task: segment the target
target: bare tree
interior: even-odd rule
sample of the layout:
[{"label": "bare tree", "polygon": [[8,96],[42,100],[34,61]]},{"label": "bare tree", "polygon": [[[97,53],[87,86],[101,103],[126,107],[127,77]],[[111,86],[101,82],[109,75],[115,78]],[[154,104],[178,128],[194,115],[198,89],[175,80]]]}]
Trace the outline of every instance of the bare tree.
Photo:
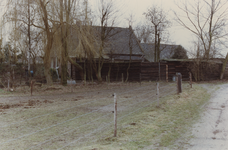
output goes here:
[{"label": "bare tree", "polygon": [[104,50],[107,46],[108,41],[110,37],[114,36],[118,32],[114,31],[114,26],[116,23],[116,22],[118,11],[115,7],[113,1],[114,0],[100,0],[99,15],[98,14],[99,18],[100,24],[99,22],[100,28],[97,28],[98,40],[99,44],[98,57],[98,62],[96,63],[94,63],[93,67],[96,74],[96,76],[99,82],[102,82],[101,71],[103,66],[104,60],[104,54],[105,54]]},{"label": "bare tree", "polygon": [[[60,30],[57,30],[54,41],[54,46],[55,52],[61,59],[61,68],[63,68],[63,63],[66,66],[67,61],[74,65],[80,72],[82,80],[86,80],[86,71],[90,66],[89,73],[89,78],[92,78],[92,71],[91,66],[93,63],[94,57],[96,54],[96,49],[95,47],[96,43],[95,32],[93,32],[90,19],[89,12],[88,3],[86,0],[83,2],[83,6],[79,8],[76,4],[76,0],[61,0],[56,7],[57,13],[59,15],[56,19],[56,24],[60,24]],[[84,68],[83,68],[69,57],[72,53],[77,59],[84,60]],[[64,74],[68,72],[61,69],[61,77],[62,79]],[[62,83],[64,83],[63,78]],[[65,80],[66,82],[66,77]]]},{"label": "bare tree", "polygon": [[160,49],[160,45],[161,41],[162,41],[166,38],[168,33],[167,28],[169,28],[171,26],[171,22],[168,20],[167,15],[164,10],[155,5],[150,8],[143,14],[145,15],[147,19],[151,24],[154,29],[153,28],[154,42],[154,61],[157,62],[160,60],[160,54],[161,50]]},{"label": "bare tree", "polygon": [[[68,48],[67,39],[69,32],[70,15],[72,6],[71,5],[71,0],[59,0],[60,10],[60,16],[61,34],[61,45],[62,43],[61,52],[61,81],[63,85],[67,85],[67,66],[68,58],[67,60],[68,54]],[[64,24],[64,16],[66,19],[66,24]],[[65,13],[65,17],[64,15]]]},{"label": "bare tree", "polygon": [[1,65],[4,59],[4,55],[2,47],[2,39],[0,39],[0,59]]},{"label": "bare tree", "polygon": [[130,56],[129,55],[130,58],[127,70],[127,74],[125,82],[127,82],[129,78],[129,71],[131,64],[132,60],[132,56],[133,44],[134,31],[133,31],[132,27],[134,20],[133,19],[133,15],[131,14],[127,19],[129,26],[129,40],[128,44],[129,48]]},{"label": "bare tree", "polygon": [[[227,21],[226,17],[228,13],[228,8],[226,7],[227,1],[219,0],[218,1],[212,0],[209,2],[205,0],[201,1],[199,0],[195,0],[193,1],[187,1],[181,5],[177,5],[182,12],[181,15],[174,12],[176,17],[176,21],[182,26],[192,32],[200,41],[201,42],[204,49],[204,53],[203,58],[208,60],[209,58],[213,57],[211,54],[211,49],[213,42],[218,41],[220,41],[228,35],[225,29],[226,25],[227,25]],[[184,17],[180,17],[184,15],[185,13]]]},{"label": "bare tree", "polygon": [[135,31],[136,37],[137,37],[139,42],[148,43],[152,43],[153,39],[153,37],[151,37],[151,35],[153,32],[153,30],[154,28],[151,29],[149,26],[145,25],[140,25],[136,26]]},{"label": "bare tree", "polygon": [[[190,31],[199,39],[201,44],[202,44],[203,50],[203,59],[209,60],[211,58],[215,57],[214,55],[219,53],[215,50],[219,49],[219,45],[223,45],[227,38],[228,33],[226,29],[227,23],[228,8],[227,5],[228,2],[224,0],[211,0],[210,2],[205,0],[196,0],[192,1],[184,1],[186,2],[179,5],[178,3],[177,5],[181,11],[181,15],[177,13],[174,10],[174,13],[176,17],[177,22],[182,26]],[[224,60],[222,71],[221,69],[221,74],[220,78],[222,79],[223,78],[223,74],[228,57],[226,57],[225,62]],[[219,43],[217,46],[216,43]],[[183,15],[184,13],[184,17],[182,17]]]},{"label": "bare tree", "polygon": [[8,8],[6,14],[5,12],[4,18],[6,25],[11,24],[12,28],[9,32],[9,39],[12,44],[14,51],[15,49],[14,56],[15,60],[14,61],[16,64],[17,56],[17,52],[20,52],[24,61],[22,62],[27,62],[29,75],[30,75],[30,63],[32,60],[33,64],[33,71],[35,74],[36,66],[36,59],[38,56],[42,56],[42,52],[40,51],[41,39],[42,34],[41,30],[37,29],[32,26],[32,24],[37,18],[37,7],[35,1],[29,0],[19,0],[15,1],[8,1],[7,8]]},{"label": "bare tree", "polygon": [[50,55],[53,43],[54,35],[57,29],[58,28],[54,28],[53,23],[54,25],[54,22],[51,17],[53,16],[49,14],[49,12],[50,8],[48,8],[49,4],[51,8],[52,7],[54,6],[51,6],[51,1],[43,0],[38,0],[37,2],[37,6],[38,10],[37,10],[39,17],[39,21],[41,22],[37,23],[33,22],[32,25],[44,31],[46,40],[45,42],[44,53],[44,72],[46,79],[48,85],[51,85],[53,83],[51,75],[49,70],[50,68],[50,63],[51,65],[50,59]]}]

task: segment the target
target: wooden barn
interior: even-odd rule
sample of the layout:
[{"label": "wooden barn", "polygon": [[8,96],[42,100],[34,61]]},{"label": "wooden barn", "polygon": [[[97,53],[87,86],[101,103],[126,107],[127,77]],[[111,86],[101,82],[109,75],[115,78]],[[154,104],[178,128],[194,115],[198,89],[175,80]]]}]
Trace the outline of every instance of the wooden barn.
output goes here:
[{"label": "wooden barn", "polygon": [[[129,77],[128,81],[159,81],[157,80],[166,81],[173,81],[173,77],[178,73],[182,73],[182,80],[185,81],[189,81],[189,74],[191,71],[193,78],[193,80],[202,81],[219,80],[222,65],[222,61],[215,61],[213,60],[208,62],[204,61],[201,62],[199,66],[199,72],[196,71],[196,61],[194,60],[188,59],[184,60],[172,59],[165,59],[160,62],[134,62],[130,63],[130,68],[128,62],[118,62],[112,63],[108,62],[104,63],[102,70],[102,77],[105,82],[107,76],[108,76],[109,67],[111,66],[111,70],[110,79],[111,82],[116,81],[122,81],[122,77],[125,80],[127,76],[127,69],[129,66],[129,71],[128,69]],[[73,70],[72,73],[72,77],[77,80],[81,80],[77,70]],[[225,78],[228,77],[228,66],[226,70]],[[78,63],[83,66],[85,64],[83,63]],[[95,80],[95,75],[93,75],[93,76]]]},{"label": "wooden barn", "polygon": [[[161,62],[153,62],[153,52],[151,52],[151,47],[153,47],[153,44],[138,43],[140,42],[136,37],[131,27],[127,28],[113,27],[107,27],[107,30],[111,36],[106,40],[104,47],[104,52],[101,54],[104,59],[104,63],[101,71],[101,75],[104,82],[108,78],[111,82],[116,81],[126,80],[127,77],[129,81],[144,81],[167,80],[172,81],[176,73],[181,73],[184,81],[189,79],[189,72],[191,72],[193,76],[193,79],[200,81],[205,80],[212,80],[219,79],[220,72],[222,64],[222,60],[201,61],[197,67],[196,60],[187,59],[183,60],[179,59],[169,59],[177,45],[171,45],[161,44],[161,48],[163,49],[161,53]],[[84,68],[84,72],[87,76],[87,80],[96,80],[95,74],[91,66],[92,63],[88,61],[86,55],[79,55],[79,52],[83,50],[82,46],[80,46],[77,32],[72,26],[70,30],[71,32],[69,38],[68,47],[70,48],[69,53],[70,57],[76,62]],[[60,67],[59,59],[57,58],[59,50],[56,50],[60,47],[59,42],[55,42],[57,45],[54,44],[53,48],[51,68],[56,68]],[[76,80],[81,80],[80,76],[77,69],[71,64],[69,62],[68,67],[69,76]],[[100,33],[101,27],[97,26],[92,26],[95,36],[99,37],[96,33]],[[99,44],[94,48],[99,50]],[[94,56],[95,60],[98,57]],[[97,63],[94,60],[93,63]]]}]

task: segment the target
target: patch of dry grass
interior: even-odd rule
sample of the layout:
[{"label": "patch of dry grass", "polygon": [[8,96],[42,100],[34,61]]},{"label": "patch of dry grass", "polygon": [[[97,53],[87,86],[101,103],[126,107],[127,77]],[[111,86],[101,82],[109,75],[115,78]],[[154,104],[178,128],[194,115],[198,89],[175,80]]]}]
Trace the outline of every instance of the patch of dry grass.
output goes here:
[{"label": "patch of dry grass", "polygon": [[[73,142],[73,144],[63,149],[101,150],[106,149],[114,150],[137,149],[149,148],[148,149],[159,148],[165,147],[174,143],[191,123],[197,116],[198,112],[196,110],[206,101],[209,96],[203,89],[195,85],[192,90],[185,82],[183,92],[181,95],[171,95],[160,99],[160,107],[156,107],[156,86],[154,81],[147,83],[142,83],[142,87],[137,83],[131,83],[127,84],[117,83],[105,84],[90,86],[78,85],[73,87],[74,91],[72,95],[69,91],[71,87],[58,85],[53,87],[47,86],[38,87],[38,91],[35,91],[34,96],[25,96],[21,97],[20,103],[15,97],[8,100],[18,102],[14,104],[2,103],[1,107],[10,107],[2,110],[0,117],[1,121],[0,126],[0,147],[7,149],[12,149],[19,148],[24,149],[28,148],[35,149],[56,149]],[[113,99],[110,94],[114,91],[118,92],[118,137],[113,139]],[[161,89],[160,94],[163,96],[175,90],[176,84],[172,83],[160,83]],[[15,95],[20,94],[25,90],[25,94],[29,95],[29,88],[27,87],[14,93]],[[102,129],[92,134],[89,133],[97,130],[97,129]],[[21,104],[17,107],[15,104]],[[16,140],[9,142],[12,139]],[[122,91],[124,94],[120,94]]]},{"label": "patch of dry grass", "polygon": [[160,107],[156,107],[156,105],[152,105],[140,111],[136,115],[126,118],[120,124],[117,138],[111,137],[101,138],[100,143],[89,147],[84,147],[84,149],[98,149],[96,150],[111,149],[121,150],[129,149],[133,150],[144,149],[163,149],[168,147],[172,149],[178,148],[174,146],[176,141],[185,134],[192,125],[197,119],[201,111],[200,107],[208,101],[211,95],[207,93],[206,90],[199,86],[194,85],[194,88],[190,89],[186,83],[184,87],[183,93],[176,95],[172,95],[161,99],[161,103]]}]

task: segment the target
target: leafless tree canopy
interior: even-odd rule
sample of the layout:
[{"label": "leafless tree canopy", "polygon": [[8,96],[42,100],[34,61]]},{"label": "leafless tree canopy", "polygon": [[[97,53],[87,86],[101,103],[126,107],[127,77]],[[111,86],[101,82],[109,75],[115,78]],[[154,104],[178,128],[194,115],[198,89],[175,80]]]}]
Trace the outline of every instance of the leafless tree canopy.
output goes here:
[{"label": "leafless tree canopy", "polygon": [[[36,58],[39,57],[43,59],[45,77],[49,85],[52,84],[52,78],[50,73],[51,57],[57,57],[61,65],[61,80],[63,85],[67,85],[67,63],[69,62],[75,66],[80,72],[81,77],[86,79],[86,74],[85,67],[83,68],[74,61],[70,56],[72,54],[80,59],[84,59],[85,65],[89,66],[91,74],[87,76],[91,76],[93,71],[96,75],[98,81],[102,82],[101,71],[104,61],[104,56],[109,54],[104,50],[111,44],[110,37],[118,33],[114,26],[117,26],[117,22],[120,16],[119,10],[114,0],[97,0],[98,11],[95,14],[91,11],[87,0],[7,0],[7,10],[3,17],[5,26],[10,25],[9,37],[12,54],[16,64],[17,60],[17,53],[21,53],[24,62],[28,64],[28,70],[30,70],[30,62],[36,63]],[[195,35],[195,48],[193,52],[194,57],[207,60],[221,55],[220,51],[222,46],[226,46],[227,36],[227,21],[228,9],[226,6],[228,0],[183,0],[182,3],[176,3],[181,13],[174,12],[177,21],[181,26],[190,31]],[[149,43],[154,45],[154,61],[159,61],[161,52],[160,43],[169,43],[169,35],[168,28],[171,27],[171,22],[168,18],[169,16],[166,11],[154,5],[143,13],[148,22],[135,28],[135,32],[139,42]],[[0,52],[0,58],[2,61],[5,57],[2,50]],[[132,19],[128,19],[130,27],[132,25]],[[129,38],[129,45],[131,45],[131,41]],[[228,60],[228,55],[226,60]]]},{"label": "leafless tree canopy", "polygon": [[226,28],[227,26],[227,22],[228,8],[226,7],[227,1],[221,0],[193,0],[191,1],[185,1],[182,3],[178,3],[177,5],[181,11],[181,13],[178,13],[174,11],[175,17],[176,15],[176,20],[179,24],[193,33],[196,37],[196,38],[200,45],[202,45],[203,51],[203,56],[201,56],[205,59],[213,58],[217,54],[219,54],[219,45],[225,44],[224,41],[226,41],[228,33]]},{"label": "leafless tree canopy", "polygon": [[154,36],[154,46],[155,44],[154,53],[154,58],[155,62],[158,62],[160,59],[160,54],[161,50],[160,49],[160,45],[161,41],[167,41],[169,38],[169,34],[167,30],[171,25],[171,23],[168,19],[167,16],[168,16],[164,10],[155,5],[150,8],[144,14],[147,19],[150,23],[151,28],[152,26],[152,31],[151,31]]}]

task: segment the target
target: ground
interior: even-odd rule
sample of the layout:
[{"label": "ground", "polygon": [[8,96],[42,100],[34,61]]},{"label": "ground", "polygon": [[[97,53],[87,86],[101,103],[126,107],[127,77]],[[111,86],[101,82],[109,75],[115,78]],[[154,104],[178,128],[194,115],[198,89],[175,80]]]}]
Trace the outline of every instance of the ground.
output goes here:
[{"label": "ground", "polygon": [[[138,83],[125,83],[81,84],[71,85],[66,87],[59,85],[36,87],[35,86],[32,97],[28,86],[15,88],[13,93],[0,90],[0,149],[71,149],[100,150],[111,149],[115,150],[142,149],[195,149],[201,146],[199,149],[208,144],[201,144],[210,141],[213,150],[213,142],[217,141],[221,143],[226,140],[227,132],[225,118],[227,108],[226,91],[228,85],[214,83],[206,84],[205,83],[199,84],[194,83],[192,89],[187,82],[183,84],[183,93],[176,95],[176,82],[167,83],[165,82],[160,82],[159,86],[159,95],[157,95],[157,87],[156,82],[143,82],[142,84]],[[114,106],[113,93],[117,94],[118,113],[117,114],[117,138],[113,137],[114,122],[113,117]],[[209,103],[208,102],[210,94],[220,88],[218,92]],[[191,127],[198,117],[202,123],[195,124],[191,134]],[[198,116],[204,111],[206,115]],[[205,147],[206,150],[211,147]],[[214,114],[208,116],[207,114]],[[201,139],[202,142],[198,143]]]},{"label": "ground", "polygon": [[[142,84],[138,83],[120,83],[88,84],[86,85],[80,84],[64,87],[59,85],[55,85],[51,87],[44,86],[42,87],[35,87],[33,91],[33,96],[30,95],[30,87],[21,87],[14,90],[14,92],[6,92],[1,89],[0,104],[0,131],[0,147],[4,149],[71,149],[75,149],[75,146],[79,148],[94,143],[101,139],[112,137],[113,131],[113,112],[114,108],[113,99],[113,93],[117,93],[118,109],[118,123],[119,127],[131,117],[150,106],[150,104],[155,103],[157,104],[156,87],[156,82],[143,82]],[[162,83],[160,85],[160,97],[176,93],[176,83]]]},{"label": "ground", "polygon": [[[228,117],[227,119],[228,113],[228,84],[220,84],[222,85],[217,85],[221,88],[215,93],[214,93],[208,104],[203,107],[204,111],[199,122],[195,124],[192,130],[192,133],[193,137],[189,142],[189,146],[184,149],[199,150],[227,150],[228,148]],[[211,91],[212,93],[213,89],[208,89],[210,93]],[[206,87],[208,86],[204,85],[202,86]]]}]

